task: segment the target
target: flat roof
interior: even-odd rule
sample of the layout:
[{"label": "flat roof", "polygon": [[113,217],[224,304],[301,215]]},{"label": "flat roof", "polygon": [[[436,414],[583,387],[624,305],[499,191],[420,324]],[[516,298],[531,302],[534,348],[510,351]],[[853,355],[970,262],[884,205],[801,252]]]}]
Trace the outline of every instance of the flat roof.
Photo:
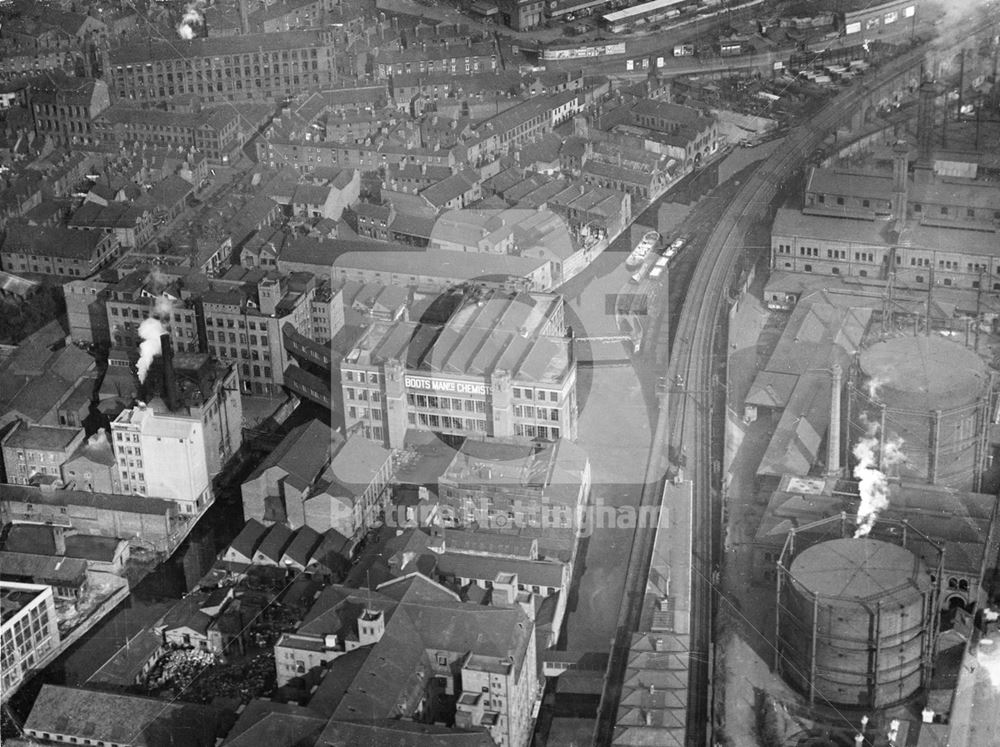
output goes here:
[{"label": "flat roof", "polygon": [[654,11],[671,7],[687,1],[688,0],[651,0],[650,2],[644,3],[625,9],[605,14],[603,16],[604,21],[608,23],[614,23],[623,21],[649,13]]}]

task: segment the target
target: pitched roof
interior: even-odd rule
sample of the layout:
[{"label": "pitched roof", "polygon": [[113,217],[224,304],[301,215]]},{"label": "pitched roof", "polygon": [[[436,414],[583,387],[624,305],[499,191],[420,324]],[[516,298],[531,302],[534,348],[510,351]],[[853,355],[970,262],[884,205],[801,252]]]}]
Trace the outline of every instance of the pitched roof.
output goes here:
[{"label": "pitched roof", "polygon": [[176,512],[176,504],[171,501],[147,497],[137,501],[134,496],[118,495],[76,490],[45,490],[29,486],[11,485],[4,484],[3,489],[5,499],[31,503],[38,505],[71,506],[79,506],[105,510],[142,514],[167,516]]},{"label": "pitched roof", "polygon": [[257,548],[256,552],[271,560],[276,563],[280,563],[284,550],[288,546],[292,539],[292,532],[288,527],[283,524],[274,524],[270,528],[265,536]]},{"label": "pitched roof", "polygon": [[360,435],[351,436],[334,457],[321,479],[332,488],[339,488],[351,496],[362,495],[375,478],[377,474],[391,457],[392,451]]},{"label": "pitched roof", "polygon": [[302,526],[295,531],[293,539],[286,548],[283,554],[282,560],[287,557],[302,566],[306,565],[314,550],[318,548],[323,539],[321,535],[309,526]]},{"label": "pitched roof", "polygon": [[75,736],[79,739],[125,744],[136,747],[164,747],[176,743],[182,743],[191,747],[211,747],[220,728],[221,715],[216,709],[201,705],[171,702],[158,699],[79,689],[45,684],[37,697],[24,727],[29,730]]},{"label": "pitched roof", "polygon": [[332,446],[342,441],[342,437],[319,420],[311,420],[292,429],[249,477],[248,481],[256,479],[268,469],[275,468],[286,473],[286,481],[300,491],[304,491],[315,479],[328,463]]},{"label": "pitched roof", "polygon": [[14,252],[61,258],[90,260],[96,256],[97,247],[105,238],[105,233],[97,231],[81,231],[63,227],[49,227],[29,226],[19,221],[11,221],[7,227],[7,235],[3,245],[3,252]]},{"label": "pitched roof", "polygon": [[449,552],[445,552],[438,556],[438,571],[444,575],[464,578],[494,581],[498,573],[516,573],[520,584],[560,589],[562,587],[564,567],[563,563],[543,560],[524,560],[478,556]]},{"label": "pitched roof", "polygon": [[353,747],[357,745],[374,745],[398,747],[492,747],[495,743],[487,732],[481,731],[470,731],[442,726],[395,719],[381,719],[368,722],[362,722],[331,719],[321,734],[321,743],[329,747]]},{"label": "pitched roof", "polygon": [[7,578],[29,579],[33,582],[56,586],[79,585],[86,580],[87,563],[84,559],[58,557],[53,555],[3,550],[0,554],[0,575]]},{"label": "pitched roof", "polygon": [[264,536],[267,531],[267,527],[255,519],[249,519],[235,539],[231,542],[229,547],[239,552],[250,559],[261,543]]}]

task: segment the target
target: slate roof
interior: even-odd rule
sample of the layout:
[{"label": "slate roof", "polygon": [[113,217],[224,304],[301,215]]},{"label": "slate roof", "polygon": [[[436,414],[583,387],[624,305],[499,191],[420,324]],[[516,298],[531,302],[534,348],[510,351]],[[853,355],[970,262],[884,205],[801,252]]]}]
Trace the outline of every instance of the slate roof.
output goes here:
[{"label": "slate roof", "polygon": [[440,573],[450,576],[481,580],[494,581],[498,573],[516,573],[520,584],[561,589],[564,564],[558,562],[522,560],[470,555],[451,552],[446,552],[438,555],[438,569]]},{"label": "slate roof", "polygon": [[276,563],[280,563],[282,555],[285,549],[291,541],[292,537],[292,533],[290,529],[283,524],[274,524],[270,528],[265,536],[258,546],[255,552]]},{"label": "slate roof", "polygon": [[311,420],[292,429],[254,471],[247,481],[256,479],[269,469],[276,468],[286,474],[285,481],[300,491],[304,491],[312,482],[329,461],[331,450],[342,438],[319,420]]},{"label": "slate roof", "polygon": [[303,526],[297,529],[292,540],[285,549],[282,559],[289,558],[300,565],[305,566],[312,555],[313,551],[317,549],[324,537],[310,527]]},{"label": "slate roof", "polygon": [[243,528],[234,540],[230,544],[230,548],[234,549],[247,558],[251,558],[261,543],[264,536],[267,531],[267,527],[255,519],[251,519],[246,522]]},{"label": "slate roof", "polygon": [[99,232],[81,231],[63,227],[42,227],[25,225],[18,221],[11,221],[8,225],[6,238],[3,244],[3,252],[24,253],[57,258],[89,260],[95,258],[98,245],[105,239],[105,234]]},{"label": "slate roof", "polygon": [[79,506],[103,510],[108,510],[151,515],[170,515],[176,512],[176,504],[171,501],[147,497],[140,501],[131,496],[109,494],[76,490],[59,490],[49,491],[27,486],[4,484],[3,489],[5,499],[31,503],[38,505]]},{"label": "slate roof", "polygon": [[158,699],[79,689],[45,684],[42,688],[25,723],[25,728],[39,732],[72,735],[79,739],[127,744],[136,747],[167,747],[173,744],[183,744],[189,747],[211,747],[220,728],[221,716],[216,709],[201,705],[166,701]]}]

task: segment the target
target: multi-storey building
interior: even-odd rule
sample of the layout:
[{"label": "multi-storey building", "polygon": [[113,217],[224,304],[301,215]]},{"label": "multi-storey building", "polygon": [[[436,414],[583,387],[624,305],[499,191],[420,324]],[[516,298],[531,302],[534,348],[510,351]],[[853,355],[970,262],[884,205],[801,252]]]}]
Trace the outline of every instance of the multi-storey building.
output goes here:
[{"label": "multi-storey building", "polygon": [[183,297],[178,282],[159,273],[151,273],[145,270],[136,270],[105,289],[106,324],[114,347],[136,350],[142,340],[137,330],[144,320],[151,317],[158,319],[166,331],[170,333],[174,347],[179,352],[196,352],[201,349],[197,309]]},{"label": "multi-storey building", "polygon": [[545,0],[499,0],[498,4],[500,21],[514,30],[521,31],[531,30],[539,26],[545,19]]},{"label": "multi-storey building", "polygon": [[374,56],[374,66],[375,74],[378,79],[387,79],[397,75],[416,73],[449,73],[453,75],[466,75],[484,72],[496,72],[499,68],[497,44],[491,39],[476,42],[470,38],[464,43],[428,44],[424,42],[417,42],[404,49],[389,49],[381,50]]},{"label": "multi-storey building", "polygon": [[63,284],[63,291],[66,305],[69,334],[73,341],[101,345],[105,345],[111,342],[105,307],[106,291],[109,283],[96,279],[76,280]]},{"label": "multi-storey building", "polygon": [[895,154],[893,174],[844,172],[834,169],[813,169],[806,183],[802,209],[785,207],[778,210],[772,227],[771,260],[774,270],[886,281],[891,277],[899,287],[922,288],[942,286],[971,291],[1000,291],[1000,236],[1000,190],[993,183],[934,175],[922,162],[910,173],[906,147],[898,147]]},{"label": "multi-storey building", "polygon": [[402,446],[407,428],[426,430],[449,436],[491,436],[526,439],[575,438],[577,430],[576,367],[564,335],[563,300],[557,295],[477,292],[443,295],[440,307],[452,309],[446,321],[374,323],[340,364],[345,426],[393,448]]},{"label": "multi-storey building", "polygon": [[295,273],[285,277],[271,272],[255,282],[236,284],[226,289],[209,290],[201,298],[207,346],[209,353],[240,368],[243,391],[247,393],[264,394],[278,394],[283,382],[283,373],[288,364],[287,354],[282,341],[282,331],[286,324],[303,336],[311,338],[316,287],[315,276],[305,273]]},{"label": "multi-storey building", "polygon": [[31,105],[35,126],[39,134],[46,134],[63,146],[93,144],[95,140],[92,125],[93,119],[111,104],[108,86],[103,80],[72,78],[61,76],[46,76],[31,85]]},{"label": "multi-storey building", "polygon": [[487,531],[520,532],[537,540],[539,552],[544,556],[572,563],[575,557],[579,509],[587,503],[591,482],[590,464],[586,454],[581,448],[565,439],[549,443],[516,444],[468,439],[457,449],[450,465],[438,479],[438,492],[445,524],[449,526],[477,525]]},{"label": "multi-storey building", "polygon": [[52,587],[6,581],[0,581],[0,601],[2,608],[0,619],[0,640],[2,644],[2,692],[5,700],[14,694],[30,671],[45,666],[56,652],[60,643],[60,637]]},{"label": "multi-storey building", "polygon": [[632,126],[653,131],[656,136],[647,149],[662,153],[678,160],[685,169],[695,168],[706,158],[717,151],[719,146],[717,121],[715,117],[704,115],[696,109],[668,102],[649,100],[642,100],[630,108],[629,122]]},{"label": "multi-storey building", "polygon": [[118,98],[149,102],[163,101],[180,94],[197,94],[209,103],[229,101],[267,101],[285,97],[291,92],[302,88],[331,85],[334,75],[334,50],[321,33],[308,31],[283,32],[197,39],[186,41],[176,40],[118,47],[109,51],[106,72],[112,92]]},{"label": "multi-storey building", "polygon": [[83,231],[62,227],[39,228],[22,221],[11,221],[7,227],[7,234],[0,252],[0,269],[15,273],[36,273],[75,278],[88,278],[117,256],[118,248],[111,233],[98,231]]},{"label": "multi-storey building", "polygon": [[[112,443],[125,490],[146,495],[182,501],[181,509],[189,513],[207,507],[202,483],[218,474],[242,444],[242,403],[236,366],[222,363],[202,353],[168,353],[169,362],[160,356],[155,359],[140,387],[139,403],[121,413],[112,424]],[[160,339],[163,350],[168,350],[168,336]],[[171,459],[184,459],[188,467],[179,470],[180,462]],[[200,458],[193,446],[195,442],[201,444]],[[159,448],[161,444],[169,444],[171,449]],[[172,450],[178,451],[173,457],[167,453]]]},{"label": "multi-storey building", "polygon": [[141,108],[118,102],[101,113],[93,122],[94,138],[107,145],[116,145],[121,142],[136,142],[199,151],[215,164],[227,161],[242,145],[239,110],[226,106],[203,109],[196,107],[194,111],[177,111]]},{"label": "multi-storey building", "polygon": [[[426,721],[432,688],[456,707],[455,726],[467,730],[483,730],[500,747],[524,747],[530,742],[533,710],[539,691],[533,595],[519,591],[504,578],[497,578],[490,606],[462,603],[457,594],[417,573],[362,591],[334,584],[322,590],[297,632],[283,634],[274,648],[278,683],[300,684],[330,668],[314,697],[332,712],[331,730],[342,720],[377,727],[388,719]],[[431,732],[445,740],[450,729],[425,724],[425,740]],[[352,661],[346,674],[338,674],[336,660]],[[360,740],[371,741],[374,733],[358,732]],[[410,677],[399,676],[398,672],[417,673]]]},{"label": "multi-storey building", "polygon": [[206,461],[206,446],[201,425],[198,421],[185,416],[175,417],[170,412],[159,413],[141,404],[120,413],[112,422],[113,442],[121,479],[121,488],[124,494],[146,495],[174,501],[179,505],[182,513],[197,514],[212,501]]},{"label": "multi-storey building", "polygon": [[571,118],[582,110],[583,97],[574,91],[565,91],[537,98],[531,98],[477,124],[472,134],[463,144],[467,150],[469,161],[474,164],[492,161],[501,155],[506,155],[521,145],[539,138],[549,132],[557,125]]},{"label": "multi-storey building", "polygon": [[20,421],[0,442],[2,446],[3,459],[7,483],[26,485],[38,479],[51,482],[60,478],[60,468],[83,441],[85,433],[82,428],[30,425]]}]

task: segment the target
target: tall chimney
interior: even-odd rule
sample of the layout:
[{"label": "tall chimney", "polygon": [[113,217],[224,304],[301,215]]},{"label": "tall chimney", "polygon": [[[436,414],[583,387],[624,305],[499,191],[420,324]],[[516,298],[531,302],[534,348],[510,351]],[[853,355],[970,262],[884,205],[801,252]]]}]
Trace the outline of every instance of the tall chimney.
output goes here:
[{"label": "tall chimney", "polygon": [[168,410],[172,412],[178,409],[180,402],[180,396],[173,361],[173,355],[170,335],[165,333],[161,337],[161,355],[163,366],[163,396]]},{"label": "tall chimney", "polygon": [[934,140],[935,114],[935,100],[937,93],[935,85],[929,81],[925,81],[920,86],[918,96],[918,113],[917,134],[919,157],[922,161],[930,161]]},{"label": "tall chimney", "polygon": [[840,460],[841,420],[841,406],[842,368],[840,364],[835,362],[832,367],[831,395],[827,450],[827,473],[832,476],[841,474]]},{"label": "tall chimney", "polygon": [[897,234],[901,233],[905,224],[908,184],[908,145],[903,141],[897,141],[893,147],[893,190],[892,205],[895,230]]}]

